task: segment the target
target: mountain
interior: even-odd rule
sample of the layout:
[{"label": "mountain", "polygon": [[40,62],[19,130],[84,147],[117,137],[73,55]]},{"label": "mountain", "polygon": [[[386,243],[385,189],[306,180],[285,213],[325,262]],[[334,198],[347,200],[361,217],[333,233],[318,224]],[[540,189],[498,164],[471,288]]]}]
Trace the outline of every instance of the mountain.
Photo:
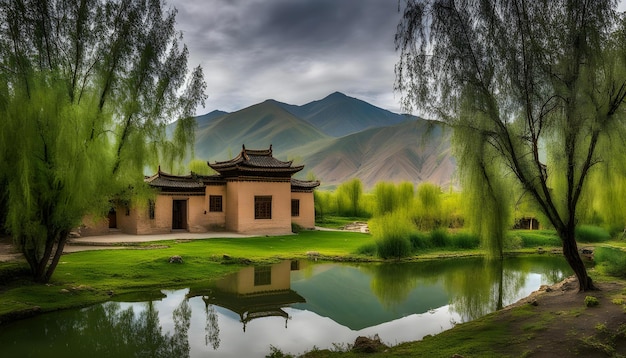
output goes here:
[{"label": "mountain", "polygon": [[215,110],[211,112],[204,115],[198,116],[196,118],[197,125],[197,129],[202,129],[209,125],[216,119],[226,115],[230,113],[218,110]]},{"label": "mountain", "polygon": [[306,154],[301,154],[306,170],[312,171],[322,182],[324,186],[333,187],[351,178],[359,178],[366,188],[372,188],[379,180],[398,182],[402,181],[417,182],[428,181],[444,187],[451,184],[456,165],[450,150],[450,133],[440,123],[420,119],[386,127],[373,128],[343,137],[326,141],[322,147],[321,142],[300,149]]},{"label": "mountain", "polygon": [[456,164],[450,150],[450,132],[439,122],[426,120],[416,117],[397,114],[387,111],[360,100],[336,92],[322,99],[300,106],[269,100],[231,113],[215,111],[196,117],[197,123],[195,148],[197,157],[213,162],[230,159],[239,153],[242,145],[253,149],[267,148],[271,144],[277,157],[282,160],[293,160],[298,164],[305,164],[305,169],[297,175],[302,178],[310,171],[322,182],[322,187],[332,188],[352,178],[359,178],[368,190],[379,181],[409,181],[415,183],[427,181],[446,187],[452,183]]},{"label": "mountain", "polygon": [[232,113],[224,114],[213,118],[203,127],[198,126],[196,133],[196,156],[207,159],[211,161],[226,160],[239,153],[243,144],[250,148],[267,148],[271,143],[278,157],[291,149],[300,146],[304,143],[309,143],[326,139],[326,135],[305,121],[295,116],[278,105],[276,101],[268,100],[263,102]]},{"label": "mountain", "polygon": [[413,116],[397,114],[380,108],[358,99],[351,97],[339,92],[335,92],[320,100],[311,102],[301,106],[292,105],[276,102],[281,106],[288,111],[310,123],[323,132],[334,137],[339,137],[354,133],[371,128],[391,125],[417,118]]}]

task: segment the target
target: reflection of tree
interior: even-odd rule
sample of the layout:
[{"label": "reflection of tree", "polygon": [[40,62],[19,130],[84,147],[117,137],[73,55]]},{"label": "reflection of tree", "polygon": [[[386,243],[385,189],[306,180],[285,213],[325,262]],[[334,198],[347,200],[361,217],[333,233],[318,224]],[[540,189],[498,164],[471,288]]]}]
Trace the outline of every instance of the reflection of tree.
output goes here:
[{"label": "reflection of tree", "polygon": [[524,285],[531,266],[523,265],[515,265],[514,258],[505,260],[485,260],[484,265],[472,265],[462,272],[451,272],[446,276],[445,283],[449,291],[454,293],[452,299],[453,309],[461,315],[463,322],[475,319],[493,311],[503,308],[504,302],[508,302],[519,295],[519,291]]},{"label": "reflection of tree", "polygon": [[179,306],[173,311],[173,318],[175,326],[174,329],[174,333],[172,337],[172,357],[188,357],[190,353],[190,349],[188,337],[188,332],[190,325],[191,309],[187,299],[186,298],[181,301]]},{"label": "reflection of tree", "polygon": [[219,349],[220,342],[219,333],[220,333],[218,321],[218,317],[217,312],[213,304],[206,304],[205,309],[206,318],[205,335],[205,343],[208,347],[209,342],[214,350]]},{"label": "reflection of tree", "polygon": [[71,352],[71,356],[116,357],[189,357],[190,351],[188,339],[191,311],[187,300],[183,300],[173,314],[175,325],[173,334],[163,332],[160,324],[158,312],[152,303],[147,303],[144,310],[137,314],[132,306],[124,310],[119,303],[111,302],[79,310],[63,312],[44,320],[41,326],[41,330],[33,330],[32,335],[33,340],[50,343],[41,346],[42,351],[37,351],[37,347],[31,352],[33,356],[53,356],[65,354]]},{"label": "reflection of tree", "polygon": [[362,269],[373,274],[370,286],[372,291],[383,305],[388,308],[392,307],[405,301],[410,293],[416,287],[418,278],[414,270],[407,269],[408,266],[401,264],[384,264],[382,265],[364,265]]}]

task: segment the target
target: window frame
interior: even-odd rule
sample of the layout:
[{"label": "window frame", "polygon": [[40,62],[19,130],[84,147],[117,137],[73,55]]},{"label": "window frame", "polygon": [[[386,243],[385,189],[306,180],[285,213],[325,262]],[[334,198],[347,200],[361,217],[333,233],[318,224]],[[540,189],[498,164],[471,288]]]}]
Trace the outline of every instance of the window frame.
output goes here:
[{"label": "window frame", "polygon": [[291,199],[291,216],[294,217],[299,217],[300,215],[300,200],[298,199]]},{"label": "window frame", "polygon": [[272,196],[263,195],[265,196],[254,196],[254,220],[272,220]]},{"label": "window frame", "polygon": [[209,212],[223,212],[223,196],[221,195],[209,195]]}]

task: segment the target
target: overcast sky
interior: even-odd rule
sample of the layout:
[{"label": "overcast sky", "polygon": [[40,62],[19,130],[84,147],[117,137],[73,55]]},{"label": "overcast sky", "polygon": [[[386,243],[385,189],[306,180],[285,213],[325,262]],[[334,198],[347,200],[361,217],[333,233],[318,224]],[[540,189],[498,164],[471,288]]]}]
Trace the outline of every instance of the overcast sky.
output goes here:
[{"label": "overcast sky", "polygon": [[[393,68],[399,57],[395,50],[394,37],[400,17],[397,0],[168,0],[169,4],[178,9],[177,28],[183,31],[184,41],[190,49],[189,68],[201,65],[204,69],[208,98],[205,109],[199,108],[196,114],[204,114],[216,109],[232,112],[269,99],[299,105],[322,98],[336,90],[394,112],[401,112],[400,95],[393,90],[395,76]],[[618,8],[622,11],[626,9],[623,0]]]},{"label": "overcast sky", "polygon": [[395,112],[400,112],[399,94],[394,93],[394,67],[398,56],[395,51],[394,36],[400,17],[397,0],[169,0],[168,4],[178,9],[177,28],[183,31],[184,41],[190,50],[189,67],[202,66],[207,84],[207,100],[205,109],[198,109],[198,115],[218,109],[230,112],[270,99],[292,104],[301,105],[338,91]]}]

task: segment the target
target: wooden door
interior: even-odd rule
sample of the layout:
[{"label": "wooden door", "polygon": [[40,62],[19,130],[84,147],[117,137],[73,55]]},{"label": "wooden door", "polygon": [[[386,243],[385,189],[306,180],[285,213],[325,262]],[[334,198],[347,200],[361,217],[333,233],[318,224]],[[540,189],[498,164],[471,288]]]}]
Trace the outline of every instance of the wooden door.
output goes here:
[{"label": "wooden door", "polygon": [[187,200],[173,200],[172,223],[172,230],[183,229],[187,229]]}]

